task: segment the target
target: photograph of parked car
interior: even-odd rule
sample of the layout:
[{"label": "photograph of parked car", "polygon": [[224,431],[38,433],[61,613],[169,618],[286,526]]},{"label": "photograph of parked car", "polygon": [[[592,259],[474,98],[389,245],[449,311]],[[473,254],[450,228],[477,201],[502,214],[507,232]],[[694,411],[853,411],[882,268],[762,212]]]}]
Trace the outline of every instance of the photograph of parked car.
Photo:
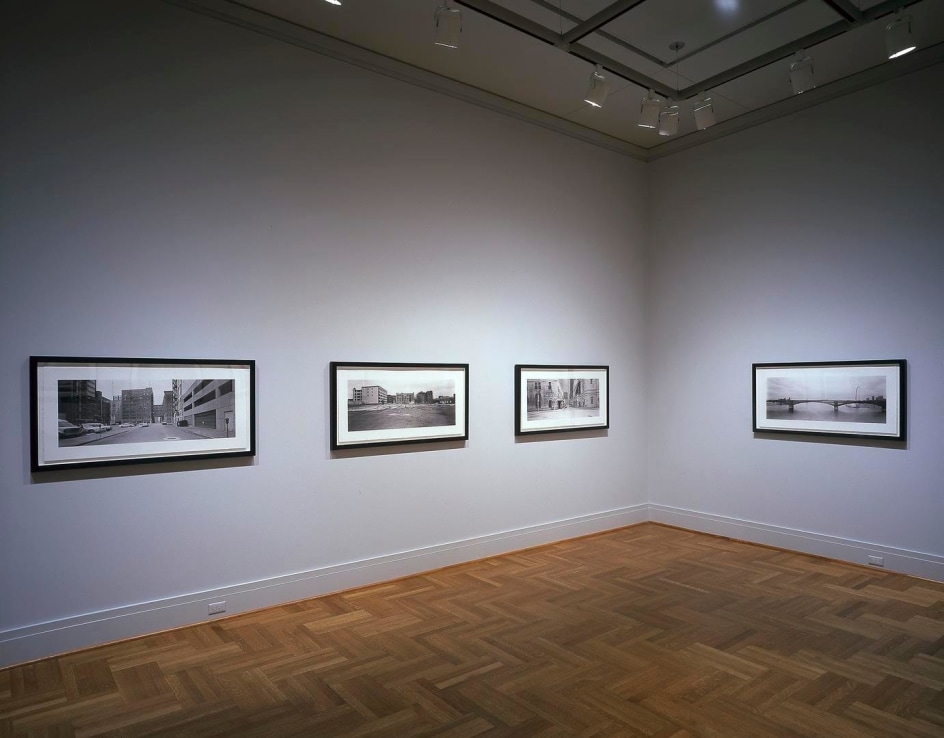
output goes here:
[{"label": "photograph of parked car", "polygon": [[58,419],[58,436],[60,439],[80,436],[85,433],[85,429],[81,427],[74,425],[63,419]]}]

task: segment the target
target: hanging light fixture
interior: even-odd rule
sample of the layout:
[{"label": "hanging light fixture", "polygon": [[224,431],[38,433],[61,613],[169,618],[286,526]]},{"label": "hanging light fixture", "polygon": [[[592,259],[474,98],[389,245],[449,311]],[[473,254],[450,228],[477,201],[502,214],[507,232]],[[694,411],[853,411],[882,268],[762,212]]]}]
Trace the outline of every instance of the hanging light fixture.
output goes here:
[{"label": "hanging light fixture", "polygon": [[596,65],[595,69],[591,75],[590,79],[589,88],[584,100],[594,108],[599,108],[603,106],[609,91],[609,85],[603,73],[602,66]]},{"label": "hanging light fixture", "polygon": [[326,0],[327,3],[334,5],[339,6],[342,4],[341,0]]},{"label": "hanging light fixture", "polygon": [[449,48],[458,48],[462,25],[461,9],[448,5],[449,0],[443,0],[442,4],[437,9],[434,17],[435,23],[435,33],[434,44]]},{"label": "hanging light fixture", "polygon": [[[658,133],[662,136],[671,136],[677,134],[678,130],[679,114],[679,106],[673,99],[667,99],[659,112],[658,117]],[[679,72],[678,53],[686,44],[680,41],[676,41],[669,44],[669,49],[675,52],[676,60],[676,93],[680,87],[679,78]]]},{"label": "hanging light fixture", "polygon": [[816,87],[814,76],[813,59],[806,55],[804,50],[799,50],[796,55],[795,60],[790,66],[789,75],[794,95],[800,94]]},{"label": "hanging light fixture", "polygon": [[715,124],[716,120],[715,114],[713,108],[712,98],[708,96],[706,92],[701,92],[693,107],[693,114],[697,130],[703,130]]},{"label": "hanging light fixture", "polygon": [[889,60],[913,52],[916,48],[911,28],[911,15],[904,15],[900,9],[896,19],[887,25],[885,29],[885,42]]},{"label": "hanging light fixture", "polygon": [[646,97],[642,98],[639,119],[637,125],[640,127],[653,129],[657,127],[659,122],[659,115],[662,105],[661,101],[655,94],[653,90],[649,90]]},{"label": "hanging light fixture", "polygon": [[665,104],[660,111],[658,117],[658,133],[662,136],[670,136],[675,135],[678,131],[678,123],[679,107],[673,100],[667,99]]}]

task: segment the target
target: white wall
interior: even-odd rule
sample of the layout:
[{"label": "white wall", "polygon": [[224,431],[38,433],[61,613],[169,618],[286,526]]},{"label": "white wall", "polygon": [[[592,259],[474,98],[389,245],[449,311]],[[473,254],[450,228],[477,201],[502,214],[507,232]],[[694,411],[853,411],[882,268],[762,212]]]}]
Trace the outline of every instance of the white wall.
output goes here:
[{"label": "white wall", "polygon": [[[231,613],[645,519],[645,300],[646,184],[643,164],[547,131],[157,2],[23,5],[10,16],[3,56],[0,198],[0,346],[0,593],[0,665],[206,618],[208,600],[226,599]],[[28,356],[45,355],[256,359],[259,454],[252,463],[188,463],[82,472],[29,474]],[[465,446],[413,447],[399,452],[331,455],[328,450],[328,363],[333,360],[469,362],[471,437]],[[609,363],[615,402],[609,432],[517,443],[513,434],[513,367],[516,362]]]},{"label": "white wall", "polygon": [[[884,554],[889,568],[944,579],[944,251],[944,139],[941,135],[944,99],[927,91],[944,89],[944,66],[938,66],[650,164],[652,195],[649,340],[650,383],[649,490],[653,519],[865,563],[868,553]],[[751,363],[827,360],[908,359],[908,439],[906,443],[832,441],[751,433]]]}]

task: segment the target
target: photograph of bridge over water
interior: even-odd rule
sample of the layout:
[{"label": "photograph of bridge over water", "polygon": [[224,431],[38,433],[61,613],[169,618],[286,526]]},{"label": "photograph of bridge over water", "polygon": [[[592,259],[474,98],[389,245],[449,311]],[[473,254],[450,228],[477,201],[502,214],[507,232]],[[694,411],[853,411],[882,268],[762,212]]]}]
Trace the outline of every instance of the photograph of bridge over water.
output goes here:
[{"label": "photograph of bridge over water", "polygon": [[808,364],[754,365],[754,429],[781,432],[820,433],[833,435],[873,436],[900,439],[904,431],[903,419],[904,361],[885,362],[856,362],[845,364]]},{"label": "photograph of bridge over water", "polygon": [[331,364],[332,419],[332,449],[462,438],[468,438],[467,410],[468,378],[467,365],[414,364],[410,365],[369,363],[354,365]]},{"label": "photograph of bridge over water", "polygon": [[806,419],[812,420],[829,419],[841,419],[857,422],[884,423],[886,419],[886,378],[882,376],[831,377],[827,375],[820,375],[807,381],[786,377],[771,377],[767,379],[767,418]]}]

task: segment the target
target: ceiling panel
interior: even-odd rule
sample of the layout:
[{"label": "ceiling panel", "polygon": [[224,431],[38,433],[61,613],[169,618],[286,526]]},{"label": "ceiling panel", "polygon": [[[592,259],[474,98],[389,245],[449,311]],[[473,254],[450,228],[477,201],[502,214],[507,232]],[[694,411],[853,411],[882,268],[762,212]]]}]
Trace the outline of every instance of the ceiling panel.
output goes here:
[{"label": "ceiling panel", "polygon": [[664,69],[665,65],[658,59],[647,55],[643,55],[625,42],[621,42],[614,37],[595,33],[581,39],[580,43],[640,72],[647,76],[654,76]]},{"label": "ceiling panel", "polygon": [[722,42],[712,45],[697,53],[687,44],[682,53],[685,57],[679,65],[686,78],[699,82],[759,56],[769,49],[785,46],[841,20],[840,16],[818,0],[793,6],[785,11],[756,24]]},{"label": "ceiling panel", "polygon": [[[673,41],[685,41],[687,51],[704,47],[732,34],[749,25],[796,3],[791,0],[751,0],[747,2],[694,2],[690,0],[661,0],[657,2],[644,2],[605,25],[604,30],[659,58],[665,63],[673,62],[676,54],[668,48]],[[822,5],[818,0],[811,0],[817,5]]]}]

